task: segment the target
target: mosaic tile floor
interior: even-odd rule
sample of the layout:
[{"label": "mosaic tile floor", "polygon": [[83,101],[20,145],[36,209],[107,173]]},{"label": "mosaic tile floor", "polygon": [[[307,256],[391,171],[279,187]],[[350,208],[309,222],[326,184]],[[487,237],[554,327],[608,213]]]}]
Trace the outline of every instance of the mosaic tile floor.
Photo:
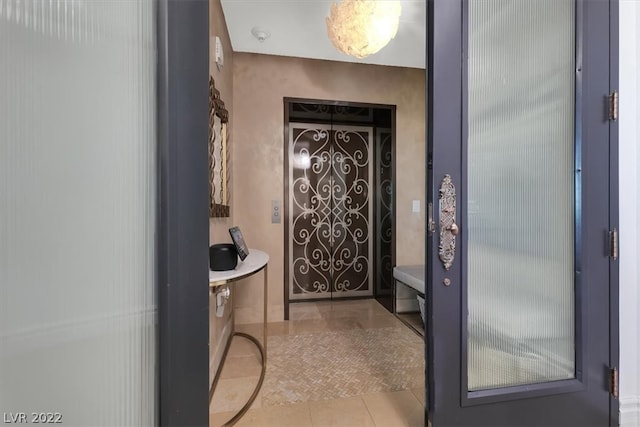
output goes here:
[{"label": "mosaic tile floor", "polygon": [[[261,390],[250,410],[235,426],[294,426],[298,427],[361,426],[411,426],[422,427],[424,423],[424,371],[423,342],[420,338],[374,300],[354,300],[295,304],[291,306],[290,321],[269,323],[267,374]],[[240,409],[254,388],[259,376],[259,355],[252,343],[242,337],[234,337],[210,409],[210,427],[220,427]],[[262,325],[237,325],[235,329],[261,338]]]},{"label": "mosaic tile floor", "polygon": [[277,336],[269,337],[268,367],[263,388],[262,405],[268,406],[356,396],[374,392],[411,390],[422,387],[424,380],[424,359],[423,342],[419,337],[404,326],[393,327],[324,332],[300,335]]}]

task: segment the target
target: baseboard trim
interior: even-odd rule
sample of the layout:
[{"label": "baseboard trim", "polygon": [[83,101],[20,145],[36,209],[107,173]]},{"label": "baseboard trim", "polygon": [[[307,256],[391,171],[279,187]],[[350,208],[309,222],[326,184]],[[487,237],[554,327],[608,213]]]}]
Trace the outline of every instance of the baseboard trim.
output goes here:
[{"label": "baseboard trim", "polygon": [[620,398],[620,427],[636,427],[640,425],[640,396],[632,396],[628,397]]}]

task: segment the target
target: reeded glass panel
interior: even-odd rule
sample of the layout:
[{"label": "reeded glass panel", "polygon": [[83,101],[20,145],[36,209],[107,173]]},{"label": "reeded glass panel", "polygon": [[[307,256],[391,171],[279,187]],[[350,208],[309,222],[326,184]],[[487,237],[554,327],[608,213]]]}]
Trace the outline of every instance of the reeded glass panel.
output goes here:
[{"label": "reeded glass panel", "polygon": [[31,426],[36,412],[38,424],[57,424],[67,426],[151,426],[157,424],[155,257],[156,160],[156,79],[155,6],[152,0],[119,1],[107,0],[0,0],[0,413],[17,423],[23,413]]},{"label": "reeded glass panel", "polygon": [[574,268],[574,105],[575,9],[573,0],[478,0],[469,2],[468,148],[468,387],[471,391],[573,378],[575,369]]}]

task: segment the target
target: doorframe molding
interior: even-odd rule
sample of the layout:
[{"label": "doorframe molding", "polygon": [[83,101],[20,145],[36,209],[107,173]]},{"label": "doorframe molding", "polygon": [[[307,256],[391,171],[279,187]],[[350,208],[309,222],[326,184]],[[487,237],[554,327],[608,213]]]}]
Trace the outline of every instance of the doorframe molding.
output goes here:
[{"label": "doorframe molding", "polygon": [[[289,190],[288,161],[289,127],[290,120],[289,107],[290,103],[300,103],[335,106],[354,107],[390,110],[392,135],[392,191],[394,198],[392,205],[392,218],[396,219],[396,205],[395,201],[396,189],[396,117],[397,105],[373,103],[292,97],[283,97],[283,108],[284,114],[283,137],[284,154],[283,161],[283,214],[282,218],[284,231],[284,255],[283,259],[284,281],[283,291],[284,295],[284,320],[289,320],[289,308],[291,301],[289,297],[288,241],[289,237],[288,223],[289,219],[289,208],[288,204]],[[394,229],[392,235],[392,248],[391,252],[392,262],[395,266],[396,254],[396,234]],[[369,296],[342,297],[343,300],[369,298]],[[302,302],[317,301],[317,299],[298,299],[294,302]],[[305,118],[304,122],[315,122],[312,118]],[[354,122],[347,125],[360,126],[360,122]],[[375,284],[373,284],[372,297],[375,298]],[[376,210],[373,208],[373,217],[376,218]],[[375,144],[375,133],[372,138]],[[375,246],[373,252],[375,258]],[[373,154],[375,159],[375,151]]]},{"label": "doorframe molding", "polygon": [[[618,257],[617,261],[610,259],[609,283],[610,366],[620,368],[620,324],[619,320],[620,302],[620,265]],[[609,120],[609,230],[620,229],[619,218],[619,127],[618,121]],[[609,0],[609,93],[619,90],[619,0]],[[620,422],[622,407],[627,402],[610,397],[610,426],[618,426]],[[635,412],[637,416],[640,407],[640,396],[635,403]]]},{"label": "doorframe molding", "polygon": [[620,398],[619,406],[619,417],[620,421],[617,425],[630,427],[640,425],[640,396],[629,396]]},{"label": "doorframe molding", "polygon": [[208,248],[209,244],[208,149],[209,17],[209,4],[207,0],[157,0],[157,113],[158,163],[157,248],[158,354],[158,421],[160,426],[182,426],[209,425],[209,325]]}]

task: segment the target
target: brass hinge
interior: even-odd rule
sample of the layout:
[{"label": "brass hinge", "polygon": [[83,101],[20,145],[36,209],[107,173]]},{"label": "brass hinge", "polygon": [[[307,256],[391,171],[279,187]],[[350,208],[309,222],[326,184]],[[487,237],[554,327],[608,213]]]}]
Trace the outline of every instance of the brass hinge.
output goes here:
[{"label": "brass hinge", "polygon": [[617,91],[614,91],[609,95],[608,100],[609,116],[609,120],[613,121],[617,121],[618,119],[618,112],[619,96]]},{"label": "brass hinge", "polygon": [[609,232],[609,254],[610,258],[614,261],[618,259],[618,232],[616,228],[613,229],[613,230]]},{"label": "brass hinge", "polygon": [[615,367],[610,369],[609,380],[609,391],[612,396],[617,399],[619,396],[619,386],[618,388],[619,380],[619,376],[617,367]]}]

